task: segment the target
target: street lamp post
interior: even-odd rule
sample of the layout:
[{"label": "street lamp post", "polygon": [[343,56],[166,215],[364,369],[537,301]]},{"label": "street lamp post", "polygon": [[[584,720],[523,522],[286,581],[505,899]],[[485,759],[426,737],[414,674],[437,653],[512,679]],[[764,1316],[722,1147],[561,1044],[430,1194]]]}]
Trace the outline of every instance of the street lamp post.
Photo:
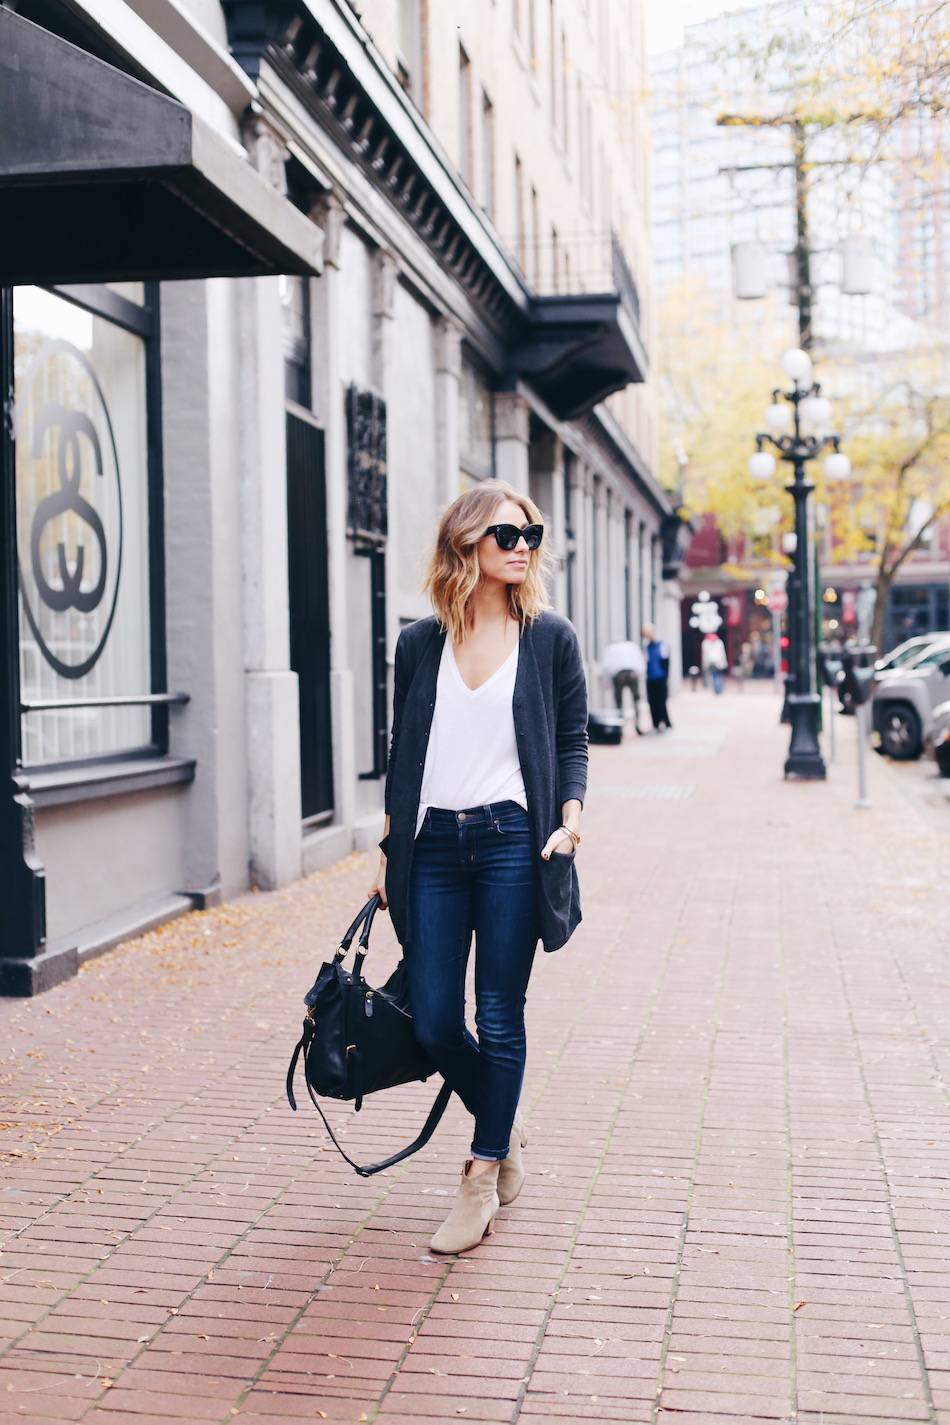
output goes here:
[{"label": "street lamp post", "polygon": [[847,478],[851,464],[841,450],[838,434],[821,434],[821,427],[830,416],[830,407],[812,376],[811,359],[803,349],[786,352],[782,365],[794,385],[791,391],[774,390],[765,423],[771,428],[756,435],[756,453],[750,458],[750,473],[757,478],[769,478],[775,471],[775,458],[765,447],[768,442],[793,469],[794,479],[786,488],[795,502],[795,539],[794,562],[789,590],[795,691],[787,696],[792,735],[784,775],[823,780],[827,772],[818,741],[820,698],[814,687],[814,658],[811,608],[808,497],[815,487],[808,478],[807,464],[830,446],[824,467],[829,479]]}]

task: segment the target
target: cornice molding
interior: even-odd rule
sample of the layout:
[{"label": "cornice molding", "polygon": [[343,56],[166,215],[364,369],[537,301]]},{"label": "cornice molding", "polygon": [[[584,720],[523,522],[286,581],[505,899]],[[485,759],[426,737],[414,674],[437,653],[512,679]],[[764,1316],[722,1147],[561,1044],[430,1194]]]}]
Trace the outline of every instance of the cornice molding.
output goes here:
[{"label": "cornice molding", "polygon": [[603,292],[545,295],[533,293],[490,223],[454,171],[450,160],[390,71],[351,7],[338,0],[222,0],[234,55],[263,90],[279,93],[295,113],[294,139],[305,142],[318,132],[351,169],[346,178],[378,193],[448,278],[504,355],[501,383],[511,389],[520,381],[533,390],[560,420],[579,420],[612,392],[646,378],[647,360],[639,332],[639,297],[618,240],[611,234],[610,267]]},{"label": "cornice molding", "polygon": [[435,151],[435,142],[400,91],[393,92],[394,83],[374,66],[369,50],[329,0],[223,0],[233,55],[256,83],[265,63],[307,112],[389,200],[487,321],[508,339],[528,321],[530,293],[499,248],[495,235],[488,229]]}]

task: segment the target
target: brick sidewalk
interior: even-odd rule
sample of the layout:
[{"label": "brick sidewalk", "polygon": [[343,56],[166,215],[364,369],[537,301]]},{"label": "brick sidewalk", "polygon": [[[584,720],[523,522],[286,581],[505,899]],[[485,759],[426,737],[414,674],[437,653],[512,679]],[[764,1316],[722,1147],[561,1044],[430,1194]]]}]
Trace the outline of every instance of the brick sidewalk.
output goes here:
[{"label": "brick sidewalk", "polygon": [[[433,1260],[425,1245],[447,1208],[467,1141],[465,1116],[454,1106],[429,1149],[397,1171],[363,1182],[325,1144],[313,1112],[289,1113],[281,1081],[316,964],[362,900],[371,862],[358,855],[287,890],[190,917],[88,965],[76,980],[33,1002],[0,1002],[0,1239],[0,1424],[160,1425],[334,1421],[659,1421],[674,1425],[762,1420],[826,1423],[950,1421],[950,1157],[946,1089],[950,838],[917,812],[888,769],[873,759],[873,811],[855,812],[848,746],[829,785],[782,785],[785,740],[771,695],[752,691],[719,699],[684,692],[675,705],[676,733],[594,750],[581,868],[585,921],[567,949],[539,959],[529,998],[529,1185],[499,1216],[494,1237],[464,1259]],[[380,1156],[412,1136],[433,1090],[421,1085],[335,1115],[355,1153]],[[384,975],[396,953],[387,920],[374,933],[371,977]]]}]

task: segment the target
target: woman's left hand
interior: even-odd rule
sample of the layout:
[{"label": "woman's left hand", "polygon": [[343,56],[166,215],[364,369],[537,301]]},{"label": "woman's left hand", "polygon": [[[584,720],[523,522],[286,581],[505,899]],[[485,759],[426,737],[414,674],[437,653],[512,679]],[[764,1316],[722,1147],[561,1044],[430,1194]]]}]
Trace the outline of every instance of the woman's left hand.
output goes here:
[{"label": "woman's left hand", "polygon": [[552,854],[568,855],[574,851],[575,847],[573,839],[566,830],[559,828],[550,836],[542,849],[541,854],[541,859],[549,859]]}]

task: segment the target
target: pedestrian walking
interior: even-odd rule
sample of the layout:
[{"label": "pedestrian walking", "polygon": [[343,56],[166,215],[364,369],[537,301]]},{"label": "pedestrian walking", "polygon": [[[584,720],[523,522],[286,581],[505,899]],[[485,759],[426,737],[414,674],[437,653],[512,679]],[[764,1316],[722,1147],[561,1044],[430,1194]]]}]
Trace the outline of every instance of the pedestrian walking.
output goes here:
[{"label": "pedestrian walking", "polygon": [[668,645],[657,637],[657,632],[653,624],[645,624],[642,630],[645,645],[646,663],[646,682],[648,702],[654,729],[660,732],[664,727],[672,731],[667,704],[670,657]]},{"label": "pedestrian walking", "polygon": [[[391,750],[385,790],[386,819],[380,861],[370,893],[380,893],[404,951],[416,1035],[475,1120],[473,1136],[454,1206],[430,1242],[433,1252],[459,1252],[475,1246],[490,1232],[498,1206],[514,1201],[524,1182],[525,1122],[518,1110],[526,1059],[524,1004],[538,940],[548,952],[565,945],[582,916],[575,858],[587,777],[587,690],[575,629],[547,603],[552,557],[543,542],[542,514],[532,500],[504,482],[488,480],[456,497],[440,519],[424,588],[436,612],[403,628],[396,646]],[[475,1037],[465,1025],[465,977],[473,934],[475,942]]]},{"label": "pedestrian walking", "polygon": [[728,665],[728,659],[726,649],[722,639],[718,634],[711,632],[704,636],[701,651],[702,666],[704,677],[708,674],[715,694],[720,696],[724,689],[724,680]]},{"label": "pedestrian walking", "polygon": [[600,661],[600,670],[604,676],[611,679],[617,711],[623,713],[623,696],[625,689],[629,689],[632,694],[636,734],[641,735],[639,706],[641,682],[646,671],[646,662],[642,649],[632,640],[622,640],[608,644]]}]

